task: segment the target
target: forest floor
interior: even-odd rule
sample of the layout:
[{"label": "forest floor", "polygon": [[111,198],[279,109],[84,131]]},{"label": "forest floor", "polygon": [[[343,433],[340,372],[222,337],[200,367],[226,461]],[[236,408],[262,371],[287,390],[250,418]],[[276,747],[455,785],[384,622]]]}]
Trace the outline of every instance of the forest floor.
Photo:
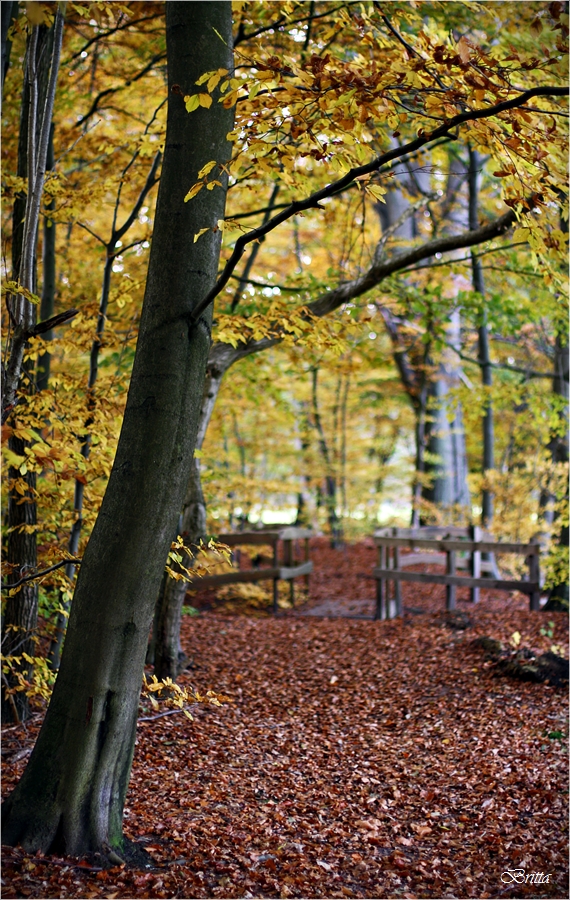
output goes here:
[{"label": "forest floor", "polygon": [[[567,646],[568,616],[562,613],[529,612],[525,596],[483,591],[479,605],[458,600],[471,624],[459,630],[444,612],[444,587],[404,585],[404,617],[384,623],[358,617],[373,613],[375,548],[367,541],[333,552],[324,539],[315,539],[312,550],[315,567],[308,603],[277,617],[210,602],[199,616],[184,616],[183,645],[192,665],[180,679],[203,692],[211,688],[232,698],[220,708],[197,706],[192,723],[181,714],[153,718],[152,710],[142,709],[125,817],[125,833],[145,846],[155,861],[153,869],[136,871],[120,866],[105,870],[92,861],[31,856],[18,849],[3,848],[3,898],[143,898],[306,897],[427,898],[568,897],[567,691],[559,687],[514,680],[501,674],[474,641],[483,634],[508,643],[517,631],[522,645],[544,653],[553,644]],[[21,775],[41,722],[41,712],[25,726],[5,730],[3,793],[8,792]]]}]

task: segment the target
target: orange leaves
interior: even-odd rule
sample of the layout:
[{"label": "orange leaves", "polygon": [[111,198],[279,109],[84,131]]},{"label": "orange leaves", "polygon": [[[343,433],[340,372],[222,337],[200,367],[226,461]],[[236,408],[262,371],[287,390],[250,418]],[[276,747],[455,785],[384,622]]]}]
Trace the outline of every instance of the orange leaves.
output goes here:
[{"label": "orange leaves", "polygon": [[[193,668],[182,676],[182,687],[197,686],[202,697],[210,684],[236,701],[219,707],[204,703],[193,709],[193,722],[173,710],[159,719],[150,708],[140,726],[125,814],[125,828],[152,856],[157,868],[149,870],[116,866],[103,872],[94,862],[79,867],[78,859],[32,856],[19,849],[5,848],[2,860],[5,896],[184,897],[306,897],[495,896],[503,859],[526,859],[526,872],[549,870],[558,897],[566,895],[567,859],[565,843],[560,836],[567,824],[567,758],[564,738],[545,736],[546,729],[565,728],[565,697],[557,690],[495,678],[487,667],[474,676],[471,638],[486,628],[506,640],[516,627],[538,640],[545,617],[527,612],[524,602],[485,599],[468,613],[474,626],[462,637],[446,628],[434,587],[420,593],[410,586],[406,603],[416,611],[389,623],[301,616],[265,620],[209,613],[183,622],[182,645],[193,658]],[[312,558],[318,560],[314,600],[339,597],[344,607],[367,592],[372,604],[373,584],[362,576],[374,565],[374,549],[363,543],[335,552],[321,539],[313,543]],[[40,718],[5,734],[4,790],[10,790],[26,762],[17,754],[33,746]],[[454,729],[458,747],[443,754],[437,736]],[[332,669],[342,672],[343,690],[333,695],[326,690]],[[554,614],[557,641],[567,630],[563,613]],[[412,750],[404,760],[402,747]]]},{"label": "orange leaves", "polygon": [[457,51],[461,60],[464,64],[468,63],[471,57],[470,42],[463,35],[459,41],[457,45]]}]

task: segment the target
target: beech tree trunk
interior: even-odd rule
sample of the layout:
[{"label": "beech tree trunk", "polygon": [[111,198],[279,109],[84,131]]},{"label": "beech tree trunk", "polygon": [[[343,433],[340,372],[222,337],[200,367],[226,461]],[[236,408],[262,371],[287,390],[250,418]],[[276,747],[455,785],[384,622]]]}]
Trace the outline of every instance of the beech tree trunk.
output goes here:
[{"label": "beech tree trunk", "polygon": [[[40,310],[40,321],[48,320],[54,315],[56,284],[56,224],[48,216],[44,214],[43,229],[43,247],[42,251],[43,267],[43,280]],[[38,359],[36,371],[36,387],[38,391],[46,390],[49,384],[51,355],[47,349]],[[46,165],[46,170],[52,170],[54,166],[54,146],[53,141],[54,129],[53,122],[50,131]],[[51,341],[53,337],[53,329],[49,329],[41,335],[45,341]],[[53,211],[57,207],[53,196],[45,205],[48,210]]]},{"label": "beech tree trunk", "polygon": [[[461,324],[460,309],[451,311],[446,329],[446,339],[449,347],[443,351],[438,371],[430,385],[428,405],[431,409],[428,440],[426,446],[428,453],[425,470],[431,477],[431,484],[426,484],[422,493],[423,499],[440,507],[444,512],[454,508],[470,519],[471,505],[467,479],[468,471],[462,408],[457,400],[450,401],[449,393],[458,386],[463,373],[458,357],[451,348],[461,349]],[[448,208],[442,215],[443,226],[442,234],[449,235],[463,232],[468,222],[468,200],[463,188],[465,177],[465,164],[451,151],[449,157],[449,172],[446,184],[446,197]],[[457,291],[463,287],[458,282]]]},{"label": "beech tree trunk", "polygon": [[198,423],[203,382],[210,343],[211,308],[194,325],[191,313],[215,282],[220,250],[220,230],[207,232],[194,244],[194,233],[224,217],[226,187],[202,192],[188,204],[183,199],[199,169],[213,159],[226,164],[230,148],[225,138],[233,123],[233,112],[214,100],[212,107],[187,114],[182,96],[170,89],[175,83],[191,93],[200,74],[222,67],[232,70],[231,3],[217,2],[168,2],[166,8],[169,97],[166,145],[140,330],[128,399],[116,457],[99,514],[83,558],[75,592],[61,665],[45,721],[23,777],[3,806],[3,841],[12,845],[19,843],[29,852],[57,852],[75,855],[91,851],[124,853],[122,819],[133,754],[140,687],[154,603],[190,473]]},{"label": "beech tree trunk", "polygon": [[8,35],[8,31],[13,22],[17,19],[19,3],[15,0],[11,3],[6,0],[1,5],[1,80],[2,94],[5,78],[9,68],[12,42]]}]

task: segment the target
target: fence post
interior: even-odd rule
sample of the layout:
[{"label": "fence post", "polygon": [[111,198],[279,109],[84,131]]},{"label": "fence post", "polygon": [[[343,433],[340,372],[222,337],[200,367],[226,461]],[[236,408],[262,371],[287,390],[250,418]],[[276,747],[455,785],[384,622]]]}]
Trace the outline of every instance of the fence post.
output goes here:
[{"label": "fence post", "polygon": [[[291,540],[285,540],[285,565],[293,567],[295,565],[294,560],[295,553],[294,552],[294,542]],[[295,578],[289,578],[289,598],[291,602],[291,606],[295,606]]]},{"label": "fence post", "polygon": [[[471,552],[471,565],[470,567],[471,577],[476,578],[481,578],[481,552],[477,550]],[[477,542],[481,540],[481,530],[479,526],[471,526],[470,531],[470,537],[473,542]],[[470,590],[470,599],[473,604],[479,602],[480,596],[480,587],[472,587]]]},{"label": "fence post", "polygon": [[[278,578],[274,578],[273,583],[273,614],[276,615],[278,610]],[[273,545],[273,567],[276,568],[278,567],[278,541],[276,538]]]},{"label": "fence post", "polygon": [[540,570],[539,547],[537,541],[531,542],[536,545],[534,551],[530,553],[528,557],[529,575],[529,581],[536,583],[537,587],[530,594],[530,610],[535,611],[540,610]]},{"label": "fence post", "polygon": [[[384,602],[385,588],[384,577],[377,578],[375,620],[382,620],[384,617]],[[380,545],[378,548],[378,558],[379,568],[385,569],[386,549],[384,545]]]},{"label": "fence post", "polygon": [[[386,581],[385,600],[385,611],[386,609],[385,617],[387,621],[391,618],[391,604],[390,595],[392,591],[392,582],[388,576]],[[393,557],[392,548],[388,546],[386,549],[386,568],[389,569],[393,568]]]},{"label": "fence post", "polygon": [[[446,607],[447,611],[456,609],[456,584],[448,584],[446,587]],[[446,550],[446,573],[449,575],[456,575],[456,550]]]},{"label": "fence post", "polygon": [[[402,597],[401,584],[400,580],[395,580],[395,594],[396,616],[402,616]],[[400,569],[400,547],[394,547],[394,569],[398,572]]]}]

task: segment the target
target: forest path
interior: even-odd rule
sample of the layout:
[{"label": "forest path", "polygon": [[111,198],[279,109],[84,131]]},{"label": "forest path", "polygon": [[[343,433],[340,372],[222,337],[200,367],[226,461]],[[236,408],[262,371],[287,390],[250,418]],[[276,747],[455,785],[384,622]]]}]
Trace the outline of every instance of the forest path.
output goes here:
[{"label": "forest path", "polygon": [[[472,623],[464,630],[448,627],[441,587],[411,586],[405,605],[423,612],[384,622],[340,618],[324,619],[289,611],[279,617],[232,615],[220,610],[183,618],[182,643],[192,663],[180,680],[204,693],[211,688],[232,698],[219,708],[198,706],[192,722],[178,714],[157,718],[146,700],[142,703],[137,742],[125,813],[125,833],[142,843],[157,862],[154,871],[131,871],[118,866],[106,872],[75,860],[31,857],[19,849],[4,850],[3,897],[72,898],[399,897],[567,897],[567,697],[564,689],[503,678],[473,641],[484,634],[506,643],[518,631],[523,645],[542,651],[567,641],[568,616],[530,612],[525,598],[499,593],[474,607],[462,601]],[[368,549],[357,546],[336,563],[335,591],[318,564],[308,609],[334,599],[347,610],[354,592],[355,602],[373,603],[373,582],[358,575],[368,567]],[[27,726],[6,730],[3,791],[7,793],[21,774],[41,721],[38,717]],[[547,882],[509,885],[505,873],[518,869],[550,876]]]}]

